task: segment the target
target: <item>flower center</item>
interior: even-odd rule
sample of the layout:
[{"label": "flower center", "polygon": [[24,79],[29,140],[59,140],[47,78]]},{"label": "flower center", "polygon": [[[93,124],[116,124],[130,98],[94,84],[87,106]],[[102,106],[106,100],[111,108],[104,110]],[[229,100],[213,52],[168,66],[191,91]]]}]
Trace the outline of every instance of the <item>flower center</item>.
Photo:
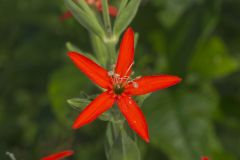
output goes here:
[{"label": "flower center", "polygon": [[114,93],[117,95],[121,95],[124,91],[124,87],[119,84],[115,84],[113,88]]},{"label": "flower center", "polygon": [[140,78],[140,76],[136,77],[135,79],[131,79],[130,76],[134,74],[134,72],[131,73],[129,77],[127,74],[130,70],[133,64],[133,62],[129,67],[124,76],[120,76],[119,74],[115,73],[115,65],[113,65],[112,70],[108,72],[108,75],[111,79],[113,86],[113,90],[116,95],[120,95],[124,92],[125,88],[125,86],[130,84],[131,85],[135,88],[138,88],[138,83],[134,81]]}]

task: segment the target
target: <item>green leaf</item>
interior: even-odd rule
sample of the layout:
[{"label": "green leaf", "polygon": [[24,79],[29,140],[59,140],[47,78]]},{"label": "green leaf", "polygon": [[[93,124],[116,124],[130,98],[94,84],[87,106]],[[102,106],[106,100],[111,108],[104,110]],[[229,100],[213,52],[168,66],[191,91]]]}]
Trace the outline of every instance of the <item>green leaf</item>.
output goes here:
[{"label": "green leaf", "polygon": [[103,11],[102,9],[103,20],[105,28],[105,30],[107,34],[107,35],[111,35],[112,31],[111,18],[110,20],[109,9],[108,1],[106,0],[101,0]]},{"label": "green leaf", "polygon": [[134,37],[134,45],[135,49],[138,43],[139,37],[139,33],[135,32]]},{"label": "green leaf", "polygon": [[108,160],[141,160],[140,153],[140,152],[137,146],[136,142],[133,141],[127,134],[125,130],[121,125],[122,124],[114,124],[110,122],[109,122],[106,133],[107,139],[105,146],[106,153],[107,157]]},{"label": "green leaf", "polygon": [[191,160],[200,159],[201,156],[206,155],[214,159],[224,160],[225,159],[230,159],[226,153],[222,148],[220,143],[216,137],[213,125],[212,118],[218,104],[218,96],[213,88],[209,85],[205,85],[196,90],[186,89],[178,90],[174,94],[170,92],[166,91],[156,94],[146,102],[151,102],[149,103],[145,103],[145,107],[143,108],[147,114],[147,118],[149,125],[150,129],[151,143],[158,148],[166,153],[171,160]]},{"label": "green leaf", "polygon": [[69,99],[67,100],[68,104],[69,104],[74,108],[78,110],[81,110],[85,108],[91,101],[87,99],[83,98],[71,98],[73,99]]},{"label": "green leaf", "polygon": [[107,56],[107,51],[106,47],[102,41],[99,37],[93,34],[90,35],[92,36],[90,36],[93,49],[94,49],[94,55],[95,53],[98,60],[101,65],[101,66],[105,66],[106,67],[108,57]]},{"label": "green leaf", "polygon": [[93,11],[92,10],[89,6],[87,2],[85,0],[83,1],[84,0],[80,0],[75,2],[88,14],[92,16],[90,17],[94,17],[95,16]]},{"label": "green leaf", "polygon": [[[103,150],[102,141],[100,137],[99,139],[95,139],[90,141],[90,142],[88,141],[84,143],[78,144],[80,145],[75,145],[74,150],[77,152],[75,153],[74,154],[74,159],[79,160],[94,160],[97,156],[97,160],[106,160],[104,153],[104,148]],[[95,131],[95,134],[98,134],[98,131]],[[83,137],[82,140],[84,140]],[[96,135],[95,136],[96,138]]]},{"label": "green leaf", "polygon": [[178,75],[185,76],[188,70],[187,70],[190,62],[193,55],[196,51],[196,49],[202,42],[207,40],[210,36],[214,30],[218,23],[219,15],[220,1],[216,0],[211,1],[203,1],[199,4],[188,8],[186,12],[171,29],[167,29],[166,34],[167,53],[166,55],[168,62],[170,72]]},{"label": "green leaf", "polygon": [[102,38],[106,37],[104,31],[102,27],[95,16],[92,14],[88,14],[90,13],[86,12],[80,8],[71,0],[65,0],[65,2],[67,6],[72,13],[73,15],[79,23],[83,26],[90,32],[97,35]]},{"label": "green leaf", "polygon": [[[157,15],[159,20],[165,27],[170,28],[174,26],[179,19],[184,13],[187,8],[194,3],[196,3],[196,1],[194,0],[174,0],[168,1],[170,0],[166,0],[158,1],[160,0],[156,0],[151,3],[154,3],[162,8],[158,13]],[[200,3],[200,1],[197,1],[197,3]]]},{"label": "green leaf", "polygon": [[122,10],[116,18],[113,31],[115,35],[120,36],[123,31],[127,28],[135,16],[138,10],[139,6],[141,2],[141,0],[131,0]]},{"label": "green leaf", "polygon": [[228,51],[223,41],[218,37],[213,37],[201,46],[199,48],[193,57],[190,66],[190,71],[196,74],[198,74],[203,78],[211,79],[214,78],[219,78],[227,75],[237,70],[239,65],[238,64],[237,60],[236,60],[230,56]]},{"label": "green leaf", "polygon": [[145,95],[138,96],[134,98],[138,105],[141,107],[146,99],[152,94],[150,92],[149,94],[145,94]]},{"label": "green leaf", "polygon": [[118,11],[118,15],[120,15],[122,11],[123,11],[126,6],[128,2],[128,0],[121,0],[121,1]]}]

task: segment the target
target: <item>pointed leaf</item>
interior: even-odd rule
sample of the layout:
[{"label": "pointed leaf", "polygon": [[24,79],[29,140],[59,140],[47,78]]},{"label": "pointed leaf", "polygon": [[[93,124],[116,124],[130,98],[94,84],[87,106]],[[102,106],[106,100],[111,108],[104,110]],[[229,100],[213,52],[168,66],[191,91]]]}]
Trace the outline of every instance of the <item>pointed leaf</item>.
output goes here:
[{"label": "pointed leaf", "polygon": [[113,31],[114,29],[114,34],[118,36],[120,36],[123,31],[127,28],[135,16],[138,10],[139,6],[141,2],[141,0],[130,0],[127,5],[123,8],[117,17],[115,21],[114,27]]},{"label": "pointed leaf", "polygon": [[68,8],[79,23],[84,26],[87,30],[97,35],[102,38],[106,35],[105,34],[104,31],[102,27],[96,18],[96,17],[91,14],[90,14],[87,12],[86,12],[80,8],[71,0],[65,0],[65,2]]}]

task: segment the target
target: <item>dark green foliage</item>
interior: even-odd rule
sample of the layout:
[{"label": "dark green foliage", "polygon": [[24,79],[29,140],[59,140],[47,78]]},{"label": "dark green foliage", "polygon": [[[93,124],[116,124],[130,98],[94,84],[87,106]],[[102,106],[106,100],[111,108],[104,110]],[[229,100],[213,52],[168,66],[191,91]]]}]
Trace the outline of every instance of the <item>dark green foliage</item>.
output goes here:
[{"label": "dark green foliage", "polygon": [[[240,159],[240,76],[239,66],[240,58],[240,0],[150,0],[142,3],[132,25],[139,34],[134,70],[138,74],[145,75],[161,73],[175,74],[183,78],[183,82],[177,86],[151,94],[143,104],[142,108],[146,116],[149,125],[151,138],[149,145],[139,140],[142,159],[151,160],[167,159],[172,160],[198,160],[203,154],[215,160],[235,160]],[[66,55],[65,43],[69,41],[87,53],[92,53],[91,40],[86,30],[81,27],[73,18],[62,22],[59,17],[66,9],[62,1],[0,0],[0,7],[0,104],[0,160],[10,159],[5,155],[7,151],[14,153],[17,159],[32,160],[65,149],[73,149],[78,153],[71,159],[88,160],[93,159],[102,160],[106,159],[104,151],[104,138],[106,123],[97,121],[76,131],[71,129],[71,125],[78,114],[80,110],[69,106],[67,100],[73,98],[82,98],[93,99],[87,95],[98,93],[98,89],[80,72],[75,68]],[[72,102],[78,103],[79,99],[72,99]],[[136,100],[142,103],[141,98]],[[126,141],[127,137],[121,139]]]}]

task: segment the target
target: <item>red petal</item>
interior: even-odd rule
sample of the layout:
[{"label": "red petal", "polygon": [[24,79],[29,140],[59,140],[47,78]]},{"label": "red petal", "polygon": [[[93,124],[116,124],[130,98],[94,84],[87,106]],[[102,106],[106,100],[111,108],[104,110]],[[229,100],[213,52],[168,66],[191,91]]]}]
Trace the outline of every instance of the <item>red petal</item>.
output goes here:
[{"label": "red petal", "polygon": [[73,155],[74,152],[71,150],[68,150],[64,151],[50,155],[46,157],[40,159],[43,160],[59,160],[65,157],[67,157]]},{"label": "red petal", "polygon": [[108,88],[111,83],[110,84],[110,80],[107,71],[103,68],[88,58],[76,52],[69,52],[68,54],[69,56],[78,68],[91,80],[95,83],[104,88]]},{"label": "red petal", "polygon": [[137,87],[135,87],[131,84],[127,87],[125,91],[129,94],[132,95],[140,95],[156,91],[157,90],[166,88],[174,85],[180,82],[181,80],[182,79],[176,76],[164,75],[158,75],[156,76],[145,76],[136,80],[133,81],[137,83]]},{"label": "red petal", "polygon": [[120,49],[116,66],[115,72],[121,76],[126,76],[130,75],[131,71],[131,67],[134,60],[134,31],[130,28],[128,28],[126,32],[124,34],[120,47]]},{"label": "red petal", "polygon": [[62,15],[60,16],[60,20],[63,21],[70,18],[71,16],[72,18],[72,13],[69,11],[66,12]]},{"label": "red petal", "polygon": [[114,94],[107,93],[109,92],[105,92],[101,94],[86,107],[80,114],[76,120],[73,125],[73,129],[76,129],[82,126],[91,122],[96,119],[99,115],[106,111],[110,108],[111,108],[114,103],[115,99],[113,95]]},{"label": "red petal", "polygon": [[149,140],[148,127],[144,116],[142,112],[134,100],[131,99],[133,98],[126,96],[121,96],[119,100],[118,101],[118,105],[121,111],[125,117],[128,123],[133,130],[147,142],[149,142]]}]

